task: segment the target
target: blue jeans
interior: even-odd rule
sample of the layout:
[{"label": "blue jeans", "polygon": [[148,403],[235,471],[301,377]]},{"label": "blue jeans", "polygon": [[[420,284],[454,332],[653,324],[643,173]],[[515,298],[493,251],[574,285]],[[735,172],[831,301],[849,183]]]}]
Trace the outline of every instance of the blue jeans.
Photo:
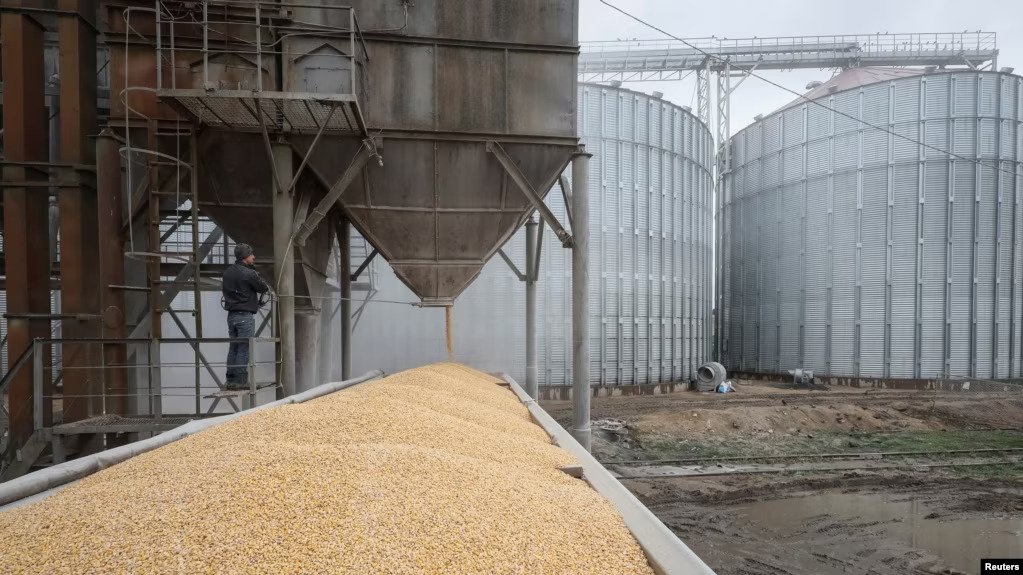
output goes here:
[{"label": "blue jeans", "polygon": [[[248,365],[250,353],[249,342],[230,342],[229,347],[226,375],[227,383],[247,385],[248,381]],[[228,314],[228,324],[229,338],[250,338],[255,336],[255,325],[254,314],[240,311],[233,311]]]}]

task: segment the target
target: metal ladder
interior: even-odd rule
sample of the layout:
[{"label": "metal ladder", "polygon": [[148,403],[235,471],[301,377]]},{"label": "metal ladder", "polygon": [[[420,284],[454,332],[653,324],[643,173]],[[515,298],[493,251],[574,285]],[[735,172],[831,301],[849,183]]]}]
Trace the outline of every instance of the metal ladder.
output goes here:
[{"label": "metal ladder", "polygon": [[[373,248],[369,242],[353,228],[351,230],[350,243],[351,251],[350,274],[355,274],[360,266],[372,252]],[[373,291],[375,288],[376,273],[373,265],[369,265],[360,275],[357,281],[352,282],[352,291]]]},{"label": "metal ladder", "polygon": [[[166,161],[155,155],[148,156],[148,194],[146,223],[150,255],[147,276],[150,305],[150,337],[155,341],[163,338],[162,315],[168,313],[185,338],[203,339],[201,272],[201,266],[208,252],[203,253],[200,243],[205,244],[202,234],[196,171],[198,167],[198,143],[196,129],[188,125],[163,126],[152,120],[147,125],[147,147],[151,150],[159,149],[158,141],[174,139],[178,154],[189,154],[174,161]],[[164,280],[161,263],[185,262],[184,269],[192,269],[183,280],[176,279]],[[193,344],[197,393],[194,413],[199,416],[202,412],[198,386],[203,358],[198,344]],[[175,308],[174,303],[179,293],[191,293],[191,308]],[[151,365],[160,365],[160,347],[157,343],[152,349]],[[178,230],[187,230],[188,243],[180,245]],[[181,316],[193,318],[191,330]],[[173,206],[170,214],[165,213],[163,203]],[[183,150],[182,141],[187,145],[187,152]]]},{"label": "metal ladder", "polygon": [[[377,292],[376,286],[377,282],[377,272],[372,262],[362,272],[356,281],[352,282],[351,287],[353,300],[352,305],[352,330],[356,327],[366,306]],[[352,227],[350,233],[350,252],[349,273],[354,275],[366,259],[373,253],[373,246],[360,234]],[[356,293],[365,293],[364,297],[359,302]]]}]

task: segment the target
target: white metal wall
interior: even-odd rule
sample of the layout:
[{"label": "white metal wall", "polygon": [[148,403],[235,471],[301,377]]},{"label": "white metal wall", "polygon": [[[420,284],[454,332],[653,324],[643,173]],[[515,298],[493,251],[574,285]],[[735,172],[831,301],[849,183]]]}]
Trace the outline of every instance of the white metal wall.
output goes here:
[{"label": "white metal wall", "polygon": [[[1023,231],[1021,153],[1023,146],[1023,77],[989,72],[953,72],[898,79],[831,94],[819,101],[843,115],[808,102],[773,114],[732,137],[733,168],[723,201],[722,354],[728,368],[773,373],[804,366],[823,374],[870,377],[927,378],[946,373],[991,379],[1021,375],[1020,288]],[[867,127],[860,120],[885,129]]]},{"label": "white metal wall", "polygon": [[[579,88],[578,130],[592,157],[590,164],[591,364],[592,383],[606,385],[667,382],[691,378],[709,353],[712,274],[712,141],[710,132],[693,114],[669,102],[625,89],[583,84]],[[455,304],[455,349],[457,359],[484,369],[501,369],[523,379],[525,361],[524,286],[496,256]],[[443,359],[443,313],[437,310],[412,310],[396,304],[370,303],[355,332],[355,368],[400,369],[411,366],[405,357],[396,357],[395,348],[415,356],[419,362]],[[542,386],[571,383],[571,255],[548,228],[545,232],[538,293],[538,364]],[[412,299],[412,295],[387,271],[381,274],[381,299]],[[520,230],[504,249],[520,268],[524,268],[524,233]],[[546,201],[560,221],[567,223],[561,191],[557,185]]]}]

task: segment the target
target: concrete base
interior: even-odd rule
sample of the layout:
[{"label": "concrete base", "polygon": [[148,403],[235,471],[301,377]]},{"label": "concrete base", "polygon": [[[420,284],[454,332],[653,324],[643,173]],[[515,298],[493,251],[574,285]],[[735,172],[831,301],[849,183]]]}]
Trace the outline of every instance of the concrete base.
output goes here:
[{"label": "concrete base", "polygon": [[[671,383],[612,386],[591,386],[592,397],[612,397],[646,395],[661,395],[691,390],[690,382],[674,382]],[[539,400],[558,401],[562,400],[566,401],[572,399],[572,385],[559,385],[555,386],[539,386]]]},{"label": "concrete base", "polygon": [[[814,374],[816,383],[831,386],[844,386],[856,388],[892,389],[907,390],[962,391],[982,389],[976,384],[983,382],[985,389],[1003,382],[999,381],[984,380],[980,378],[945,379],[889,378],[845,376],[823,376]],[[733,379],[791,383],[794,378],[791,374],[740,372],[730,372],[729,378]],[[1014,391],[1014,383],[1005,381],[1005,391]]]}]

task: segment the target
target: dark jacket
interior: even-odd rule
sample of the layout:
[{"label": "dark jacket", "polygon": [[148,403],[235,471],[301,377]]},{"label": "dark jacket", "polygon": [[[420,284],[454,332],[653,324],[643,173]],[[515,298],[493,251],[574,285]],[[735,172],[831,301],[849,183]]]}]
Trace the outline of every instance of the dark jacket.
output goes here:
[{"label": "dark jacket", "polygon": [[222,286],[224,308],[229,311],[241,311],[255,313],[260,309],[259,295],[267,292],[269,287],[255,269],[240,262],[235,262],[223,273]]}]

